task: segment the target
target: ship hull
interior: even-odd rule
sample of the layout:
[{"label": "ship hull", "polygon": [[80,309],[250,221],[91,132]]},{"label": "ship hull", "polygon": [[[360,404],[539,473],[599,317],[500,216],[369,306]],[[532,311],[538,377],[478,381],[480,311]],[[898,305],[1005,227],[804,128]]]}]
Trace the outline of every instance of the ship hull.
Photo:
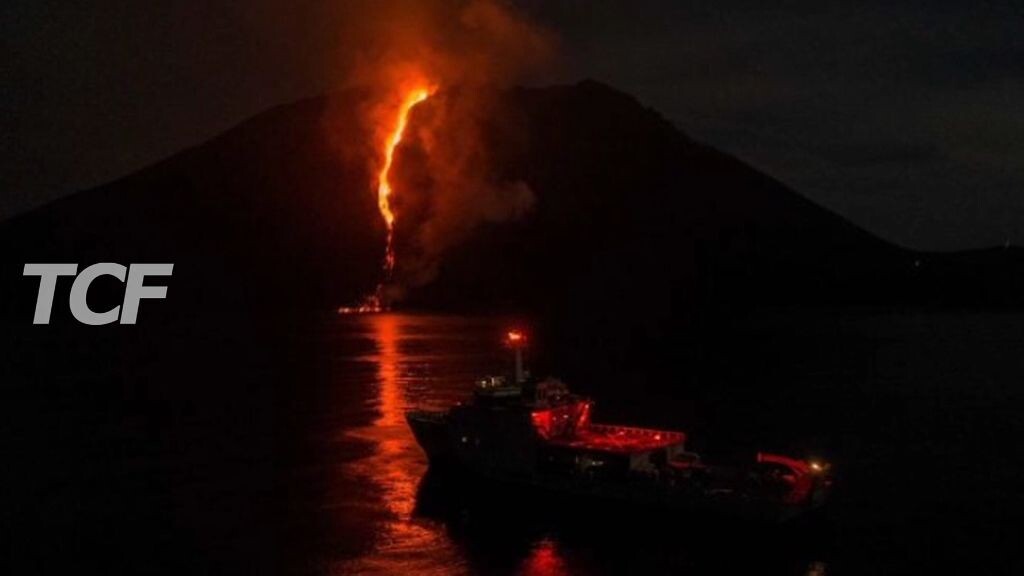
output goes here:
[{"label": "ship hull", "polygon": [[689,493],[663,489],[650,485],[607,482],[582,482],[577,479],[541,473],[526,474],[482,468],[457,458],[448,458],[431,464],[427,477],[435,494],[455,495],[456,500],[492,502],[496,498],[517,502],[528,502],[550,508],[554,507],[579,508],[609,512],[645,514],[681,514],[698,523],[710,522],[733,526],[770,526],[815,524],[829,516],[824,503],[825,490],[816,491],[815,496],[801,504],[789,504],[776,500],[751,498],[740,494],[729,496]]},{"label": "ship hull", "polygon": [[441,476],[459,485],[472,485],[486,494],[518,492],[548,498],[553,502],[598,504],[601,508],[639,511],[680,512],[696,518],[740,521],[748,523],[769,525],[786,523],[815,516],[822,511],[827,491],[823,488],[815,490],[815,494],[804,503],[788,504],[779,500],[754,498],[746,494],[707,494],[665,488],[654,484],[609,482],[590,482],[560,475],[539,473],[524,474],[476,467],[452,457],[436,467]]}]

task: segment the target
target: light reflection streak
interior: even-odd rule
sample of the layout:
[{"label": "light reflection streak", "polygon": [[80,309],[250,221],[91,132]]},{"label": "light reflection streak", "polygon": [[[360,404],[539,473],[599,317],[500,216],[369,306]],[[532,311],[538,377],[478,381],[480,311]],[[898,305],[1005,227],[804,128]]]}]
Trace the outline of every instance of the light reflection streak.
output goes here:
[{"label": "light reflection streak", "polygon": [[543,538],[534,545],[529,554],[524,560],[520,572],[525,576],[562,576],[570,573],[566,562],[559,550],[555,541],[549,538]]},{"label": "light reflection streak", "polygon": [[410,370],[423,359],[403,352],[403,344],[416,337],[414,320],[395,314],[375,314],[361,317],[376,348],[376,354],[368,359],[376,364],[377,406],[378,416],[369,426],[351,431],[348,435],[373,445],[373,453],[368,457],[351,463],[349,473],[370,484],[380,499],[379,505],[388,513],[376,532],[374,550],[336,568],[336,574],[446,574],[459,573],[462,562],[456,546],[448,537],[442,523],[413,517],[419,482],[426,470],[426,462],[405,422],[405,412],[409,407],[406,394],[410,381],[416,377]]}]

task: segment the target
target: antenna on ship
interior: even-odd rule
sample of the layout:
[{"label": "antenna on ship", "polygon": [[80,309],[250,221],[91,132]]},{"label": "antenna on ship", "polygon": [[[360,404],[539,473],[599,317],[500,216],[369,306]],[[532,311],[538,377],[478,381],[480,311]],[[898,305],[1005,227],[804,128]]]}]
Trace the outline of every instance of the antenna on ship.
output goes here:
[{"label": "antenna on ship", "polygon": [[526,383],[527,375],[524,365],[524,351],[527,345],[527,339],[525,333],[519,330],[512,329],[508,331],[506,335],[506,345],[512,349],[514,353],[515,363],[515,371],[514,376],[516,385]]}]

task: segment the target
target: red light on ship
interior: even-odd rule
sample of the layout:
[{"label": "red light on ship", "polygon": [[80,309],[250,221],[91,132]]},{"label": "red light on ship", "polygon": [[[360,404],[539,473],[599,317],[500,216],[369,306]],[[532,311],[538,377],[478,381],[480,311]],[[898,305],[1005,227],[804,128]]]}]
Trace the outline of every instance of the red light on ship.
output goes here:
[{"label": "red light on ship", "polygon": [[553,425],[552,424],[552,414],[550,410],[543,410],[539,411],[531,412],[531,417],[532,423],[536,431],[542,438],[547,439],[551,437]]},{"label": "red light on ship", "polygon": [[516,347],[525,345],[526,341],[526,335],[522,331],[516,330],[509,330],[506,335],[506,342],[511,346]]}]

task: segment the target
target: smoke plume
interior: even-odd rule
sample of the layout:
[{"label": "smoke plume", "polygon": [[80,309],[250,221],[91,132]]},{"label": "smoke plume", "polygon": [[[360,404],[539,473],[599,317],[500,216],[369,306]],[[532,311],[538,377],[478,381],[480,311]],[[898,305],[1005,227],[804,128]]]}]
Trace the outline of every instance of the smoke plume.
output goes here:
[{"label": "smoke plume", "polygon": [[[554,50],[552,37],[504,3],[493,0],[454,1],[450,0],[381,2],[366,0],[349,6],[339,57],[340,87],[365,91],[364,106],[357,114],[372,145],[342,150],[351,157],[355,148],[368,157],[368,174],[375,174],[383,160],[381,152],[404,96],[411,90],[428,86],[434,96],[413,109],[403,143],[396,151],[393,169],[395,225],[397,240],[395,276],[387,290],[390,299],[400,298],[404,289],[431,281],[446,251],[469,238],[480,225],[523,217],[534,202],[534,194],[524,182],[504,180],[498,167],[492,165],[486,144],[497,93],[504,87],[521,82],[544,70]],[[366,194],[373,194],[377,182],[368,184]]]}]

